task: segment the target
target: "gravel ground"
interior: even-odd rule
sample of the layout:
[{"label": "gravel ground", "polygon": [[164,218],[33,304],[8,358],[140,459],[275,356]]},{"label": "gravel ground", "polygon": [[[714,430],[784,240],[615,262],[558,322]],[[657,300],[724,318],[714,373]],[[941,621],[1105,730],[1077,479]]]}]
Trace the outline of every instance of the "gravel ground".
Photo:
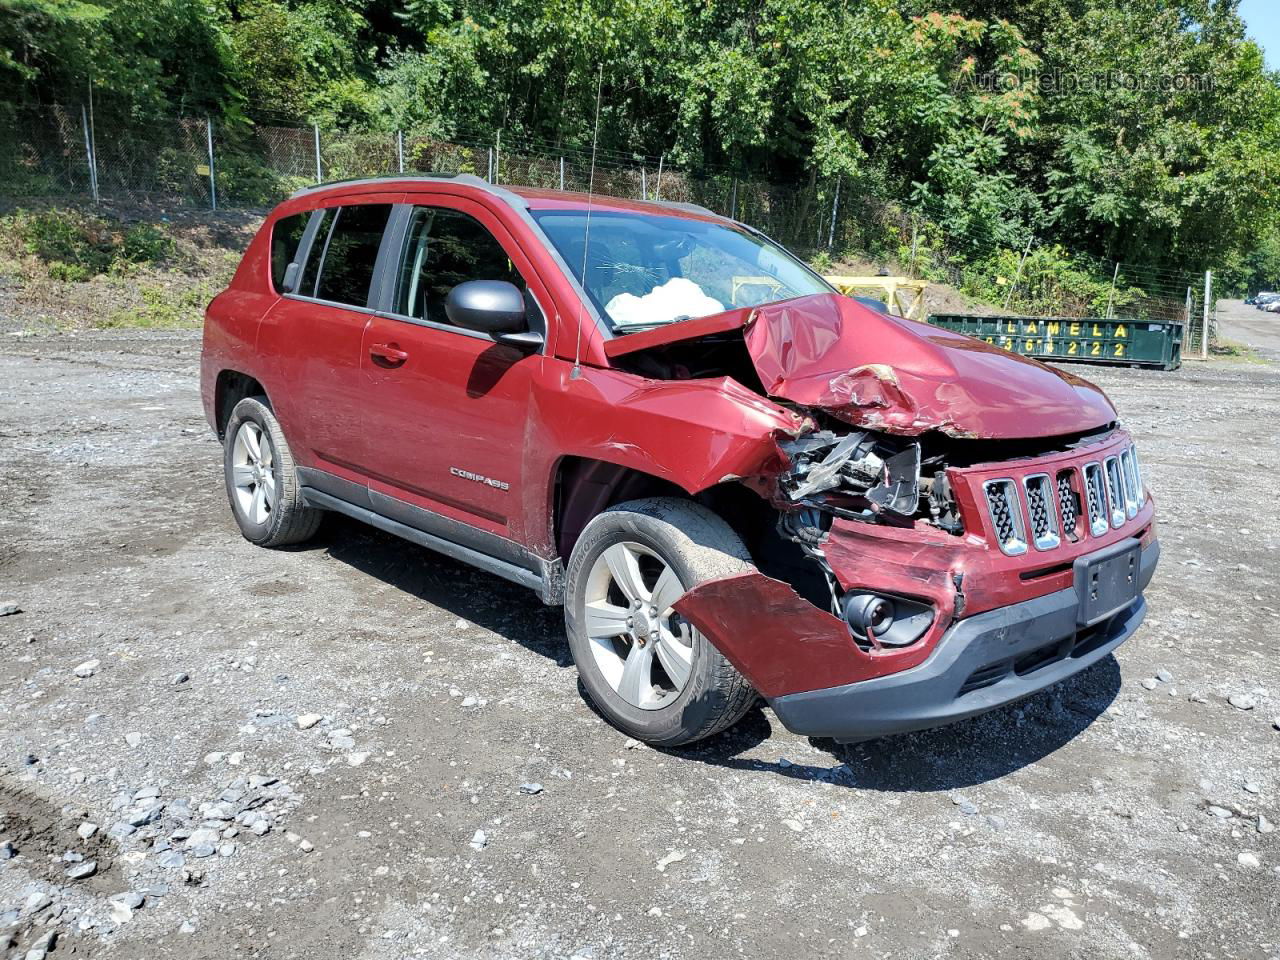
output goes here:
[{"label": "gravel ground", "polygon": [[0,685],[0,956],[38,959],[52,936],[54,955],[118,958],[701,957],[1280,958],[1280,738],[1280,667],[1274,654],[1280,526],[1273,472],[1280,459],[1280,368],[1258,364],[1190,364],[1173,374],[1117,369],[1085,370],[1108,389],[1137,435],[1159,508],[1164,559],[1150,593],[1151,613],[1140,634],[1091,671],[1023,703],[947,729],[849,747],[791,736],[762,708],[729,733],[689,751],[661,753],[627,741],[582,702],[558,614],[509,584],[336,517],[306,549],[261,551],[240,538],[224,500],[219,454],[198,409],[198,336],[105,334],[0,338],[0,613]]}]

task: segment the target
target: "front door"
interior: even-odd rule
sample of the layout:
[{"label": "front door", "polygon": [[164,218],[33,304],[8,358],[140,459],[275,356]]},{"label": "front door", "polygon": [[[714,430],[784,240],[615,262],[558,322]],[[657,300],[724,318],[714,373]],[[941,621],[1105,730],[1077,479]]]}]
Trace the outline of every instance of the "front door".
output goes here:
[{"label": "front door", "polygon": [[445,298],[453,286],[468,280],[506,280],[527,291],[528,265],[505,230],[480,204],[458,197],[404,209],[401,247],[393,261],[387,310],[373,317],[365,331],[362,359],[370,387],[364,402],[371,498],[376,509],[396,519],[491,553],[509,553],[499,541],[467,536],[471,527],[496,535],[499,540],[521,542],[523,535],[519,505],[530,396],[530,380],[543,359],[495,342],[491,336],[452,325],[444,311]]}]

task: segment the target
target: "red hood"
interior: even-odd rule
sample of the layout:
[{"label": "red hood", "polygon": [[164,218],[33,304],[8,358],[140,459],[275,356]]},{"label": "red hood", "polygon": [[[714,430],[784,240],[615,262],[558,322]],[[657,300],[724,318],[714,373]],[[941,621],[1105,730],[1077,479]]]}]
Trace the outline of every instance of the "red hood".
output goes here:
[{"label": "red hood", "polygon": [[823,409],[851,424],[909,436],[936,429],[956,437],[991,439],[1046,437],[1083,432],[1104,426],[1118,418],[1114,408],[1101,389],[1077,377],[976,340],[928,324],[885,315],[840,295],[821,294],[685,322],[611,341],[606,349],[611,357],[657,345],[742,327],[747,347],[767,394],[808,407]]}]

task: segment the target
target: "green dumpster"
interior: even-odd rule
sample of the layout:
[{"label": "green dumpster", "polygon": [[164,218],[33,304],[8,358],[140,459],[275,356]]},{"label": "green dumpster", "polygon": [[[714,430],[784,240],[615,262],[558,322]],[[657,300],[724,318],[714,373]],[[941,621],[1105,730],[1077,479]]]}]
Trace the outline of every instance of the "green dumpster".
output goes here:
[{"label": "green dumpster", "polygon": [[973,337],[1008,350],[1038,359],[1150,367],[1173,371],[1180,366],[1183,325],[1179,322],[1135,320],[1130,318],[1080,318],[935,314],[928,317],[929,323]]}]

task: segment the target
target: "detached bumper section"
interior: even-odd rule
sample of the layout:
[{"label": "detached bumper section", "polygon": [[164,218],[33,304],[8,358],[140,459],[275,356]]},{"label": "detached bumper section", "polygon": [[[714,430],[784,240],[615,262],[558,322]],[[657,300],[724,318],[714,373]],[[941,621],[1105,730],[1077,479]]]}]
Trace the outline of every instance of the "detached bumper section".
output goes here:
[{"label": "detached bumper section", "polygon": [[842,685],[767,698],[783,725],[797,734],[847,740],[865,739],[944,725],[1012,703],[1082,671],[1107,656],[1138,628],[1147,610],[1143,594],[1152,577],[1160,552],[1155,540],[1141,552],[1138,596],[1130,605],[1087,627],[1079,624],[1081,602],[1075,587],[981,613],[951,625],[925,662],[901,672]]}]

